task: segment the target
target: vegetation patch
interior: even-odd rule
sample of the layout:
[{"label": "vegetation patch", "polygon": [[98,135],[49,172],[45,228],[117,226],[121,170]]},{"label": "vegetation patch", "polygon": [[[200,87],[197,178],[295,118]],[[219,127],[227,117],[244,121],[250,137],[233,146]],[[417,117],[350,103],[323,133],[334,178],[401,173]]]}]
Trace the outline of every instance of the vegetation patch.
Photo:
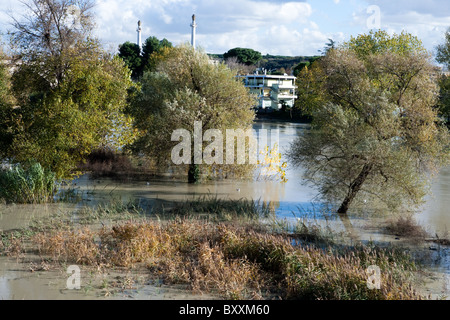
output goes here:
[{"label": "vegetation patch", "polygon": [[79,166],[79,169],[84,172],[88,172],[91,179],[96,179],[105,177],[119,180],[136,179],[144,179],[150,176],[154,176],[156,171],[154,165],[148,158],[142,157],[135,157],[115,150],[110,148],[105,147],[93,150],[86,159],[86,162]]},{"label": "vegetation patch", "polygon": [[[332,245],[320,248],[306,242],[295,243],[287,233],[275,234],[269,225],[243,223],[236,220],[223,222],[182,217],[162,221],[146,218],[138,219],[127,216],[128,220],[99,225],[64,223],[53,223],[50,228],[41,227],[32,232],[23,232],[19,235],[2,235],[2,251],[11,255],[25,254],[24,246],[27,242],[32,252],[37,253],[46,263],[75,264],[88,266],[101,270],[145,270],[151,279],[161,281],[166,285],[182,285],[197,293],[208,293],[228,299],[388,299],[423,299],[413,288],[413,275],[417,268],[408,255],[398,250],[382,248],[371,245],[346,246]],[[100,207],[84,214],[93,217],[108,218],[108,212],[115,216],[118,212],[134,214],[132,205],[115,208]],[[367,285],[367,268],[373,264],[381,268],[381,290],[370,290]]]},{"label": "vegetation patch", "polygon": [[56,190],[56,182],[55,174],[52,172],[43,168],[39,163],[33,163],[25,167],[19,164],[15,165],[10,168],[0,170],[0,199],[7,203],[44,203],[52,200]]},{"label": "vegetation patch", "polygon": [[397,236],[401,236],[415,238],[419,238],[423,239],[427,236],[427,232],[422,227],[418,225],[414,219],[410,216],[404,217],[402,216],[398,218],[390,220],[386,225],[385,230],[389,233]]},{"label": "vegetation patch", "polygon": [[235,200],[231,199],[222,199],[212,195],[208,195],[176,204],[173,208],[168,211],[169,216],[198,217],[205,217],[209,219],[224,221],[229,221],[237,219],[247,219],[252,220],[272,216],[275,214],[268,204],[263,203],[254,200],[242,199]]}]

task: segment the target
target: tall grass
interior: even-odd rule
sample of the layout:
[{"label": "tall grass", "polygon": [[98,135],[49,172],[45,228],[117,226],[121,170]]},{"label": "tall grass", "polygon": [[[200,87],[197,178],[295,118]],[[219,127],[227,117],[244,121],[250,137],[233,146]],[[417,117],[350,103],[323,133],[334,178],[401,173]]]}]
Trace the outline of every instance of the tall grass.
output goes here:
[{"label": "tall grass", "polygon": [[7,203],[43,203],[51,201],[56,190],[56,177],[54,173],[45,169],[38,163],[33,163],[25,167],[19,164],[15,165],[8,169],[2,169],[0,172],[0,199]]}]

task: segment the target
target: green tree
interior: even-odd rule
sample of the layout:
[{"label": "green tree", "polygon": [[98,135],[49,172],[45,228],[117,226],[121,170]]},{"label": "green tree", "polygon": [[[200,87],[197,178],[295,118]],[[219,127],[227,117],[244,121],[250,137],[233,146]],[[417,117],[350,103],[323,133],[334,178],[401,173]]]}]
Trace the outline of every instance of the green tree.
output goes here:
[{"label": "green tree", "polygon": [[[16,162],[24,162],[32,158],[55,172],[58,178],[69,178],[77,165],[84,161],[85,158],[94,148],[113,143],[109,140],[127,137],[128,132],[123,132],[130,120],[125,117],[122,112],[126,105],[127,90],[132,85],[129,72],[122,61],[118,58],[114,58],[102,52],[99,48],[94,52],[92,47],[84,54],[78,53],[77,57],[70,60],[70,69],[67,69],[64,79],[55,87],[48,86],[44,78],[39,79],[39,68],[33,65],[24,64],[20,66],[13,76],[16,96],[20,97],[19,103],[20,107],[10,110],[9,126],[8,130],[12,136],[12,142],[7,150],[8,156]],[[26,79],[32,79],[29,83]]]},{"label": "green tree", "polygon": [[161,40],[155,37],[150,37],[144,42],[142,53],[143,55],[144,71],[154,71],[155,65],[155,61],[153,60],[158,60],[157,56],[164,55],[169,51],[167,50],[173,48],[172,43],[165,38]]},{"label": "green tree", "polygon": [[308,58],[308,60],[307,61],[303,61],[299,63],[294,67],[293,72],[293,74],[296,78],[304,68],[307,67],[309,68],[316,60],[320,59],[320,56],[315,56]]},{"label": "green tree", "polygon": [[305,177],[318,188],[319,193],[329,202],[340,203],[337,213],[346,214],[351,206],[357,203],[373,203],[380,201],[392,209],[407,205],[419,205],[426,193],[429,174],[437,171],[448,159],[449,136],[446,127],[442,125],[433,107],[436,102],[438,90],[435,78],[435,69],[418,39],[405,33],[391,36],[381,31],[362,35],[328,52],[326,56],[319,60],[311,79],[319,79],[312,87],[314,104],[307,109],[314,118],[311,130],[297,139],[293,144],[289,155],[294,164],[303,166],[306,170]]},{"label": "green tree", "polygon": [[229,52],[224,53],[224,59],[226,60],[233,57],[237,57],[238,58],[238,62],[241,63],[248,65],[254,65],[258,63],[262,58],[262,57],[261,53],[252,49],[246,48],[234,48],[227,51]]},{"label": "green tree", "polygon": [[171,48],[173,47],[172,43],[165,38],[161,40],[154,36],[151,36],[145,40],[142,50],[142,55],[144,63],[148,63],[150,57],[154,52],[158,52],[159,51],[163,48]]},{"label": "green tree", "polygon": [[448,122],[450,121],[450,76],[442,75],[440,79],[439,80],[439,88],[440,86],[439,97],[438,105],[439,113],[440,115],[447,119],[447,123]]},{"label": "green tree", "polygon": [[118,56],[123,59],[128,68],[131,70],[133,79],[137,79],[142,75],[143,65],[143,60],[141,54],[141,50],[138,44],[132,43],[128,41],[119,46],[119,52]]},{"label": "green tree", "polygon": [[119,46],[119,55],[125,62],[128,67],[132,72],[132,78],[136,80],[140,79],[145,71],[150,70],[154,67],[154,60],[150,57],[154,54],[156,55],[159,53],[165,48],[173,48],[172,43],[165,39],[159,40],[156,36],[151,36],[145,40],[141,50],[137,44],[132,43],[128,41],[120,45]]},{"label": "green tree", "polygon": [[313,62],[308,66],[304,66],[300,71],[296,77],[296,84],[298,88],[296,92],[298,97],[295,101],[295,109],[299,111],[302,114],[311,116],[313,111],[321,107],[325,102],[324,94],[321,90],[321,86],[325,79],[325,75],[322,67],[319,62]]},{"label": "green tree", "polygon": [[311,62],[307,61],[303,61],[305,62],[300,62],[299,64],[294,67],[293,74],[296,78],[302,70],[306,67],[309,67],[311,64]]},{"label": "green tree", "polygon": [[9,129],[11,125],[11,113],[15,105],[15,101],[11,92],[11,81],[6,60],[7,62],[8,58],[0,49],[0,159],[5,159],[7,156],[6,150],[12,143],[12,133]]},{"label": "green tree", "polygon": [[[445,117],[449,120],[450,116],[450,77],[444,74],[440,79],[439,83],[440,85],[440,95],[438,107],[441,115]],[[448,69],[450,69],[450,27],[445,34],[445,42],[437,46],[436,60],[440,63],[444,65]]]},{"label": "green tree", "polygon": [[[90,38],[88,34],[81,33],[77,26],[72,26],[68,31],[78,34],[74,41],[66,40],[73,38],[57,37],[63,33],[59,32],[53,37],[43,33],[17,43],[17,52],[23,58],[22,63],[17,65],[12,76],[12,92],[16,103],[2,105],[2,122],[5,126],[0,132],[1,136],[3,157],[12,162],[25,163],[32,159],[56,173],[58,178],[69,178],[79,163],[83,161],[93,148],[108,144],[117,144],[125,143],[133,136],[129,126],[131,119],[123,114],[129,88],[132,84],[129,71],[121,59],[113,57],[102,50],[98,41]],[[63,26],[57,18],[64,19],[68,3],[75,3],[81,6],[87,1],[51,0],[34,0],[29,2],[30,14],[25,22],[21,23],[18,33],[28,30],[55,30]],[[31,49],[42,40],[42,46]],[[86,12],[84,17],[92,17]]]},{"label": "green tree", "polygon": [[147,61],[152,53],[159,50],[160,46],[160,41],[157,37],[153,36],[149,37],[144,41],[144,43],[142,49],[144,60]]},{"label": "green tree", "polygon": [[336,48],[336,43],[333,39],[329,38],[328,40],[329,42],[325,44],[325,48],[324,46],[323,50],[318,50],[324,55],[326,55],[328,52],[329,51]]},{"label": "green tree", "polygon": [[[175,129],[184,129],[194,133],[194,121],[201,121],[203,133],[208,129],[218,129],[225,133],[225,129],[247,129],[251,128],[254,112],[250,109],[254,102],[251,96],[241,82],[237,80],[234,73],[224,64],[217,65],[211,64],[207,55],[188,46],[179,46],[167,51],[167,55],[157,63],[156,72],[146,72],[142,79],[142,87],[130,106],[130,112],[135,120],[135,127],[140,131],[140,137],[133,146],[134,151],[143,152],[157,159],[160,166],[165,168],[171,164],[171,152],[177,142],[171,142],[171,135]],[[213,175],[214,166],[204,164],[197,166],[191,160],[188,177],[190,182],[198,181],[198,173],[200,169]],[[241,167],[229,165],[215,166],[218,172],[221,168],[224,174],[229,171],[238,174]]]},{"label": "green tree", "polygon": [[436,47],[437,54],[436,55],[436,60],[440,63],[444,64],[449,70],[450,68],[450,29],[449,27],[445,34],[445,43],[441,44]]},{"label": "green tree", "polygon": [[12,22],[13,29],[10,33],[12,48],[16,49],[14,53],[20,57],[25,62],[49,59],[53,60],[52,68],[41,71],[49,78],[56,83],[61,81],[69,64],[65,59],[71,59],[67,54],[63,54],[81,42],[85,42],[92,37],[92,32],[94,25],[94,20],[92,10],[94,3],[90,0],[24,0],[25,10],[24,14],[19,18],[12,16],[13,24]]}]

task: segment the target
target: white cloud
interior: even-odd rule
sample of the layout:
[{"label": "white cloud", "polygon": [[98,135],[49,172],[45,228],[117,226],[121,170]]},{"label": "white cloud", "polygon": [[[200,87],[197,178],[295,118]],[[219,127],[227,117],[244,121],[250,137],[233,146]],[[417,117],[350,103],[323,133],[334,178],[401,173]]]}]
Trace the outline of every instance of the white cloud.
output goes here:
[{"label": "white cloud", "polygon": [[[128,41],[136,41],[137,20],[142,20],[142,36],[144,40],[150,36],[167,39],[175,44],[190,41],[190,30],[191,16],[194,12],[197,17],[197,44],[203,47],[207,52],[222,53],[236,46],[249,47],[264,53],[291,55],[304,55],[317,54],[317,49],[322,49],[329,37],[338,42],[352,35],[368,31],[367,20],[370,15],[366,9],[371,5],[377,5],[381,11],[381,28],[391,31],[400,32],[404,29],[420,37],[428,49],[443,41],[443,35],[450,22],[450,7],[445,0],[420,1],[416,0],[352,0],[345,1],[335,0],[331,1],[263,0],[98,0],[95,10],[97,27],[96,34],[105,45],[117,49],[118,44]],[[20,2],[16,0],[0,0],[0,10],[10,8],[19,13]],[[2,33],[6,31],[7,16],[0,13],[0,25]]]},{"label": "white cloud", "polygon": [[[125,0],[101,0],[97,6],[98,18],[98,36],[106,43],[122,43],[126,41],[134,41],[136,33],[136,24],[138,20],[142,20],[143,38],[154,35],[160,38],[164,37],[176,44],[189,41],[191,16],[194,12],[197,17],[197,44],[209,52],[222,53],[236,46],[253,48],[262,52],[276,52],[283,54],[282,49],[297,54],[304,54],[297,50],[293,50],[292,45],[301,38],[298,32],[310,24],[309,18],[312,12],[311,5],[305,2],[283,2],[248,0],[202,0],[198,1],[188,0],[135,1]],[[279,33],[269,32],[273,28],[279,29]]]},{"label": "white cloud", "polygon": [[[447,0],[432,0],[428,1],[408,0],[390,1],[392,0],[367,0],[367,4],[376,5],[381,9],[381,16],[380,23],[381,29],[387,30],[391,33],[399,33],[404,30],[416,36],[421,39],[424,45],[428,50],[432,51],[436,45],[444,41],[444,32],[450,25],[450,7]],[[366,22],[368,14],[363,11],[358,11],[354,17],[354,22],[365,28]]]}]

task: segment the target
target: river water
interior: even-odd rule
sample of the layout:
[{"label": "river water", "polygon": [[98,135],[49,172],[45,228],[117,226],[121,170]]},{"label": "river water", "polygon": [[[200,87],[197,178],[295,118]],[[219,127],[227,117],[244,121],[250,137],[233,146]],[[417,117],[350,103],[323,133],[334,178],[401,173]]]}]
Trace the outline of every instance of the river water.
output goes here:
[{"label": "river water", "polygon": [[[75,181],[75,186],[82,193],[85,201],[80,205],[93,205],[100,201],[108,201],[112,198],[117,197],[123,200],[136,199],[150,208],[155,205],[183,201],[202,196],[212,196],[233,199],[253,199],[272,204],[278,218],[293,221],[304,216],[321,221],[321,211],[314,202],[315,190],[302,183],[302,168],[293,168],[288,165],[286,172],[287,182],[259,180],[255,181],[232,181],[226,180],[194,184],[190,184],[168,178],[148,181],[118,182],[108,179],[90,180],[85,175]],[[33,299],[79,299],[82,294],[58,290],[59,285],[49,286],[45,277],[36,280],[15,264],[6,258],[0,258],[0,299],[14,299],[18,298]],[[415,213],[416,220],[430,233],[444,235],[450,225],[450,168],[443,168],[432,184],[432,193],[427,199],[426,204]],[[65,204],[58,203],[42,205],[0,205],[0,232],[25,226],[34,218],[39,218],[63,210],[73,210],[81,204]],[[254,125],[255,131],[278,133],[279,150],[282,155],[282,162],[288,146],[302,130],[307,130],[308,125],[295,123],[258,121]],[[431,270],[435,273],[436,279],[429,287],[430,292],[437,295],[450,293],[447,287],[450,273],[450,265],[447,248],[439,248],[430,252],[433,256],[434,263]],[[351,225],[357,230],[359,240],[377,240],[387,242],[394,242],[400,240],[383,234],[379,228],[380,216],[373,220],[370,216],[350,216]],[[152,285],[140,292],[152,292],[143,298],[170,299],[183,299],[183,295],[172,294],[168,291],[158,291],[157,295]],[[339,221],[333,221],[333,230],[345,230],[345,226]],[[388,217],[381,217],[382,222]]]}]

